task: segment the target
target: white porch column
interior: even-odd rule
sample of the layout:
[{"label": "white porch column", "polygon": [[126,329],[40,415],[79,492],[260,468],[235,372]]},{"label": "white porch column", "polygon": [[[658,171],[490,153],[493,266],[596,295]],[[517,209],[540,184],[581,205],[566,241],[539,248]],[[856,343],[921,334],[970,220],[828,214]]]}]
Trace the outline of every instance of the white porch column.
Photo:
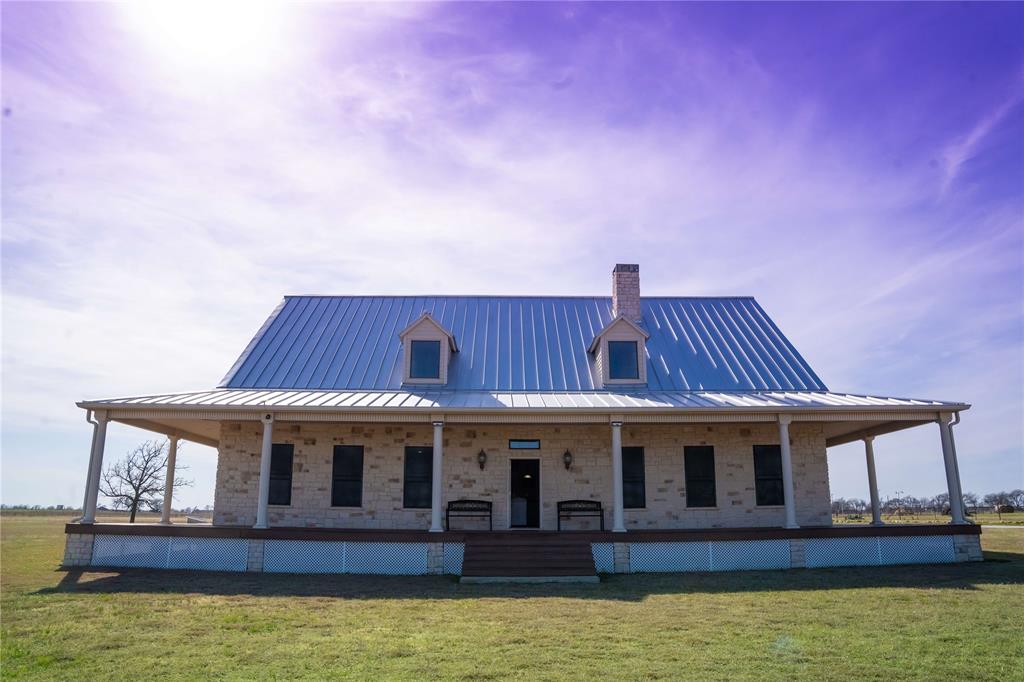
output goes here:
[{"label": "white porch column", "polygon": [[792,417],[788,415],[779,415],[778,420],[779,426],[781,458],[783,480],[786,528],[799,528],[796,520],[794,487],[793,481],[789,427]]},{"label": "white porch column", "polygon": [[161,524],[171,524],[171,510],[173,494],[173,487],[178,440],[177,436],[169,436],[169,453],[168,455],[164,497],[162,507]]},{"label": "white porch column", "polygon": [[612,449],[613,491],[613,532],[625,532],[624,519],[623,485],[621,431],[622,421],[611,421]]},{"label": "white porch column", "polygon": [[873,446],[873,442],[874,436],[868,436],[863,439],[865,444],[865,451],[868,479],[872,518],[872,525],[878,526],[883,524],[881,518],[881,514],[878,491]]},{"label": "white porch column", "polygon": [[108,415],[107,411],[96,413],[97,424],[95,428],[93,444],[93,452],[90,458],[90,469],[86,488],[85,505],[80,523],[94,524],[99,492],[99,487],[102,469]]},{"label": "white porch column", "polygon": [[433,421],[432,477],[431,500],[431,523],[430,532],[442,532],[442,494],[443,460],[443,421]]},{"label": "white porch column", "polygon": [[268,507],[271,461],[273,438],[273,428],[274,418],[272,414],[265,414],[262,420],[263,424],[263,434],[261,446],[260,475],[259,481],[257,514],[255,528],[268,528]]},{"label": "white porch column", "polygon": [[[87,421],[92,427],[92,432],[89,461],[87,470],[86,481],[84,488],[82,509],[84,518],[85,511],[88,506],[91,475],[95,459],[97,436],[99,422],[93,420],[93,413],[90,409],[86,416]],[[84,519],[80,517],[80,522]]]},{"label": "white porch column", "polygon": [[941,413],[937,422],[939,427],[951,512],[951,524],[965,524],[966,520],[963,511],[963,501],[957,469],[956,455],[953,446],[950,428],[951,415],[947,413]]}]

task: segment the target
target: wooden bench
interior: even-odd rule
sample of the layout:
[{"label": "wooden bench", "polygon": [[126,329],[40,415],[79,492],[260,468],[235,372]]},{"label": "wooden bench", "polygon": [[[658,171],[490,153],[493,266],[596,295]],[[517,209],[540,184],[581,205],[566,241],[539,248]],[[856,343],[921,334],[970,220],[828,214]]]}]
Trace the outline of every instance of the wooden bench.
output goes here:
[{"label": "wooden bench", "polygon": [[460,500],[450,501],[447,506],[445,520],[445,525],[446,529],[450,530],[450,520],[452,517],[461,518],[488,518],[489,530],[493,530],[492,502],[481,500],[465,500]]},{"label": "wooden bench", "polygon": [[595,517],[599,518],[601,531],[604,531],[603,507],[599,501],[589,500],[567,500],[558,502],[557,507],[558,514],[557,521],[557,527],[560,532],[563,518]]}]

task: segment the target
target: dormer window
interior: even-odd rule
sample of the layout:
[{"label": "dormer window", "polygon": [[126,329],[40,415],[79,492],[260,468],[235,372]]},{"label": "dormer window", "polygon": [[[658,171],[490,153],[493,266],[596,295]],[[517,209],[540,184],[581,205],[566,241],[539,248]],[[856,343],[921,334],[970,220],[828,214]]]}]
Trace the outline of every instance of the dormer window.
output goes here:
[{"label": "dormer window", "polygon": [[439,340],[410,340],[410,367],[409,376],[413,379],[440,379],[441,344]]},{"label": "dormer window", "polygon": [[433,384],[442,385],[447,383],[448,370],[451,354],[458,351],[454,336],[429,314],[425,312],[415,321],[400,333],[399,337],[403,345],[404,363],[403,384]]},{"label": "dormer window", "polygon": [[608,340],[609,378],[613,380],[639,380],[637,341],[616,341]]},{"label": "dormer window", "polygon": [[595,384],[596,388],[618,385],[646,385],[646,353],[645,344],[649,335],[640,325],[621,315],[614,319],[598,333],[587,350],[594,355]]}]

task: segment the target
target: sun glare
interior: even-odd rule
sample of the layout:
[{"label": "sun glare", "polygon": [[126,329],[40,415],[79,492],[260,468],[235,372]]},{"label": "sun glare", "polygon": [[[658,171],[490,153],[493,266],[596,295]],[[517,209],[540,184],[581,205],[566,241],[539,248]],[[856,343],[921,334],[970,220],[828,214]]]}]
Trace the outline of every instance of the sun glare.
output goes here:
[{"label": "sun glare", "polygon": [[244,70],[263,68],[274,62],[283,43],[285,3],[227,0],[170,2],[150,0],[122,4],[129,31],[136,34],[163,57],[195,66],[217,69]]}]

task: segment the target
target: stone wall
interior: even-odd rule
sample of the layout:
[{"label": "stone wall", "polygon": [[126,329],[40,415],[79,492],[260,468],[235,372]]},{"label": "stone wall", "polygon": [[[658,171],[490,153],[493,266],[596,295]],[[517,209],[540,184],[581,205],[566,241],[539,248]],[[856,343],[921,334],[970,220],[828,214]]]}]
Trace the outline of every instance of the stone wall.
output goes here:
[{"label": "stone wall", "polygon": [[[295,444],[292,505],[270,507],[270,524],[280,526],[423,529],[429,527],[431,510],[402,508],[404,446],[432,446],[433,434],[430,424],[276,423],[274,428],[274,442]],[[623,446],[645,447],[646,508],[625,510],[626,528],[647,529],[783,526],[784,508],[755,506],[752,445],[778,443],[778,427],[774,423],[698,425],[623,425]],[[484,499],[494,502],[494,528],[509,527],[509,458],[538,456],[541,460],[541,528],[556,528],[556,502],[567,499],[596,499],[604,504],[606,528],[611,529],[611,491],[610,427],[606,425],[450,425],[445,427],[444,501],[463,498]],[[229,525],[252,525],[255,521],[262,426],[256,422],[224,422],[222,428],[215,497],[214,523]],[[825,438],[820,424],[794,423],[790,426],[797,518],[801,525],[829,525],[831,521]],[[334,444],[364,445],[363,505],[359,508],[330,507],[332,457]],[[683,445],[714,445],[718,506],[713,509],[687,509],[683,461]],[[541,450],[508,450],[508,439],[540,439]],[[575,519],[566,526],[574,529],[595,528],[597,524]],[[565,470],[562,455],[568,449],[574,456],[571,470]],[[487,465],[481,471],[476,456],[482,448],[487,454]],[[473,520],[459,520],[458,529],[475,528]]]},{"label": "stone wall", "polygon": [[89,566],[91,562],[94,542],[94,534],[87,534],[69,533],[66,537],[65,554],[61,565],[66,568]]}]

